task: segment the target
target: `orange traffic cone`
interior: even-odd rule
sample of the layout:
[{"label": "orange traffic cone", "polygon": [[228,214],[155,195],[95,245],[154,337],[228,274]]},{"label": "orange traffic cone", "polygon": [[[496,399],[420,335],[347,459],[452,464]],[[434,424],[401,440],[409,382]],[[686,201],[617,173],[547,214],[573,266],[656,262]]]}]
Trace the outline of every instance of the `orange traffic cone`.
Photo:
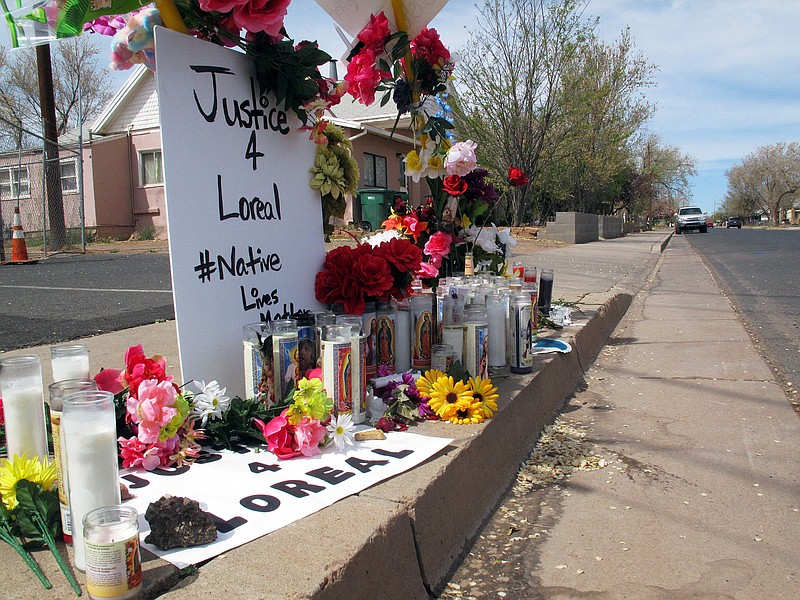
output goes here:
[{"label": "orange traffic cone", "polygon": [[28,256],[24,233],[21,222],[21,216],[19,211],[19,207],[15,207],[12,228],[12,262],[29,261]]}]

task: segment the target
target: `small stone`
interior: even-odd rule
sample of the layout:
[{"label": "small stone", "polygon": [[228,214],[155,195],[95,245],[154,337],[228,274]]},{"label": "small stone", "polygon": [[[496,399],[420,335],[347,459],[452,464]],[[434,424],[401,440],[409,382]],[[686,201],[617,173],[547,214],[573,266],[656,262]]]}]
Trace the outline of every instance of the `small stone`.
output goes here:
[{"label": "small stone", "polygon": [[198,502],[188,498],[165,495],[157,501],[150,504],[144,516],[151,528],[150,534],[145,538],[145,542],[152,544],[162,550],[176,548],[197,546],[213,542],[217,537],[216,527],[210,515],[200,509]]}]

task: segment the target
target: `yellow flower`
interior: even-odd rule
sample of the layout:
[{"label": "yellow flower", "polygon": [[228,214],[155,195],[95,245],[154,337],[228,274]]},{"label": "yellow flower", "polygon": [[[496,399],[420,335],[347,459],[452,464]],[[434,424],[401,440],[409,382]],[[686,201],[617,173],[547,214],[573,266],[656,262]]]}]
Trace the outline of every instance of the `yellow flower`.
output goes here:
[{"label": "yellow flower", "polygon": [[484,415],[481,406],[481,402],[473,398],[466,398],[456,402],[456,409],[453,414],[449,419],[452,424],[476,424],[484,421]]},{"label": "yellow flower", "polygon": [[436,380],[432,387],[428,404],[431,409],[443,420],[451,420],[454,415],[460,410],[465,409],[464,402],[465,400],[468,406],[472,401],[473,394],[468,385],[461,381],[454,382],[453,377],[443,375]]},{"label": "yellow flower", "polygon": [[469,381],[470,388],[473,390],[473,395],[476,400],[480,401],[482,413],[485,418],[491,418],[498,409],[497,400],[498,399],[497,388],[493,386],[490,379],[483,379],[479,377],[471,377]]},{"label": "yellow flower", "polygon": [[425,372],[423,376],[416,381],[416,386],[419,393],[426,398],[430,398],[430,396],[433,384],[441,377],[445,375],[442,371],[432,369]]},{"label": "yellow flower", "polygon": [[46,491],[52,489],[56,482],[57,476],[56,464],[45,459],[41,461],[38,457],[28,459],[23,452],[23,456],[14,455],[13,462],[5,458],[0,465],[0,495],[8,510],[13,510],[18,504],[16,493],[17,484],[20,480],[25,479],[39,485]]},{"label": "yellow flower", "polygon": [[406,175],[411,176],[414,182],[418,182],[421,177],[422,177],[425,170],[425,166],[422,162],[419,155],[416,150],[411,150],[406,156],[405,161],[406,165],[405,169]]},{"label": "yellow flower", "polygon": [[471,224],[471,221],[468,215],[464,214],[460,214],[462,215],[456,220],[458,225],[462,228],[465,229],[469,228]]}]

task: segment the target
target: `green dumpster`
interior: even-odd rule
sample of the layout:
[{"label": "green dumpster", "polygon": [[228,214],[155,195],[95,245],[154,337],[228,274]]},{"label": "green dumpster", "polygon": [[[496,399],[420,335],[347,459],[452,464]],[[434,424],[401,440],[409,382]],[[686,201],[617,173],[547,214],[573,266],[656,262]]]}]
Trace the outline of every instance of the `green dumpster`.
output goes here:
[{"label": "green dumpster", "polygon": [[366,189],[357,191],[358,202],[354,203],[353,222],[363,228],[366,232],[380,229],[382,224],[389,215],[393,200],[397,195],[407,201],[408,197],[408,193],[385,189]]}]

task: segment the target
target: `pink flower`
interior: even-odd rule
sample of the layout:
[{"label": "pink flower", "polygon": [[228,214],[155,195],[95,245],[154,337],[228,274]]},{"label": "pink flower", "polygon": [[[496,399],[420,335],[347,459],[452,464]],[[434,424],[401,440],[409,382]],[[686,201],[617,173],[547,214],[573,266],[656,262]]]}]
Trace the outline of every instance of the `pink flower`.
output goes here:
[{"label": "pink flower", "polygon": [[433,278],[439,276],[439,271],[438,267],[431,262],[422,262],[417,273],[421,278]]},{"label": "pink flower", "polygon": [[449,254],[452,239],[450,234],[440,231],[438,231],[431,236],[424,246],[424,253],[429,256],[439,258],[443,258]]},{"label": "pink flower", "polygon": [[154,445],[149,446],[139,440],[135,436],[128,439],[121,437],[117,439],[120,447],[120,455],[123,459],[122,468],[140,467],[150,471],[158,467],[161,463],[160,449]]},{"label": "pink flower", "polygon": [[94,379],[100,390],[108,391],[116,395],[118,393],[124,390],[125,386],[120,382],[122,371],[117,369],[102,369],[94,378]]},{"label": "pink flower", "polygon": [[389,78],[392,74],[375,68],[375,54],[369,48],[365,48],[350,61],[344,80],[348,82],[348,88],[347,92],[363,104],[368,105],[372,104],[375,99],[375,89],[380,83],[382,78]]},{"label": "pink flower", "polygon": [[371,14],[369,22],[357,36],[360,41],[364,43],[365,47],[376,55],[383,53],[385,44],[387,39],[390,35],[387,16],[382,12],[378,15]]},{"label": "pink flower", "polygon": [[448,175],[458,175],[463,177],[471,172],[477,165],[477,159],[475,153],[477,144],[471,140],[466,140],[468,141],[455,143],[450,149],[445,159],[445,168]]},{"label": "pink flower", "polygon": [[300,422],[295,427],[295,439],[297,447],[303,455],[309,457],[314,456],[320,453],[319,446],[324,440],[327,430],[318,420],[304,416]]},{"label": "pink flower", "polygon": [[154,380],[145,380],[140,383],[138,390],[138,399],[131,396],[127,401],[127,410],[133,422],[138,424],[138,438],[145,443],[158,443],[162,429],[178,414],[178,410],[174,407],[176,400],[177,393],[171,382],[166,381],[158,382]]},{"label": "pink flower", "polygon": [[250,0],[247,2],[236,6],[233,12],[234,20],[237,26],[250,32],[258,32],[262,31],[274,39],[280,39],[284,36],[280,33],[290,0]]},{"label": "pink flower", "polygon": [[294,427],[288,421],[286,414],[288,409],[285,409],[279,416],[275,417],[265,424],[264,422],[258,419],[254,419],[254,421],[261,431],[263,436],[267,443],[269,451],[276,455],[280,459],[286,459],[296,457],[301,453],[295,446]]},{"label": "pink flower", "polygon": [[310,370],[306,373],[306,378],[310,380],[311,379],[317,379],[322,380],[322,369],[318,367]]},{"label": "pink flower", "polygon": [[249,0],[199,0],[200,8],[205,12],[209,12],[213,11],[221,13],[227,13],[237,7],[247,3]]}]

